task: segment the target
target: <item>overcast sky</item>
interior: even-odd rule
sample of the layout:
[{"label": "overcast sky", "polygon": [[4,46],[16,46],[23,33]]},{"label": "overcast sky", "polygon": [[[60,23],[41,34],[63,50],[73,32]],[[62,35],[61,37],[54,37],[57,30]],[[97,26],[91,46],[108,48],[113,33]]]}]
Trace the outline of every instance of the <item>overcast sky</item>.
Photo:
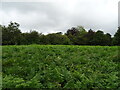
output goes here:
[{"label": "overcast sky", "polygon": [[0,15],[2,15],[0,18],[0,24],[5,25],[6,25],[11,21],[16,22],[20,24],[20,28],[22,32],[26,32],[31,30],[35,30],[41,32],[45,34],[47,33],[60,32],[66,32],[68,28],[74,27],[79,25],[84,27],[87,30],[91,29],[90,28],[96,31],[97,30],[102,30],[107,33],[107,32],[113,35],[117,30],[118,24],[118,1],[120,0],[64,0],[57,2],[57,0],[56,1],[48,2],[25,2],[2,2],[2,8],[0,8]]}]

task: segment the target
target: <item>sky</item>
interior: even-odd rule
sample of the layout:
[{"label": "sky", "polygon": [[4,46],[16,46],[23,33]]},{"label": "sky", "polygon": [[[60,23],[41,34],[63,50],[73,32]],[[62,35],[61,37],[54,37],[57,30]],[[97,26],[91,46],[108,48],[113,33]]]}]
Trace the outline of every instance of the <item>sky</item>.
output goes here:
[{"label": "sky", "polygon": [[95,31],[100,30],[104,31],[105,33],[109,33],[113,35],[117,31],[118,25],[118,1],[120,0],[38,0],[29,0],[31,1],[26,0],[26,2],[17,0],[18,1],[12,0],[3,0],[0,3],[0,24],[4,25],[8,25],[10,21],[16,22],[20,24],[20,28],[22,32],[28,32],[31,30],[35,30],[42,33],[46,34],[49,33],[62,32],[64,33],[69,29],[73,27],[80,26],[82,26],[87,30],[91,29]]}]

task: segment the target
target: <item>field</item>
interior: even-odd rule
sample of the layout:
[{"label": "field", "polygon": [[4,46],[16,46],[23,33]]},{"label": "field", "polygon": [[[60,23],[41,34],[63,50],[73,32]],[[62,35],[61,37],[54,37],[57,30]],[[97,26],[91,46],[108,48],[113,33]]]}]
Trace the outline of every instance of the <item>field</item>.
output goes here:
[{"label": "field", "polygon": [[3,88],[77,88],[81,89],[100,88],[119,88],[118,71],[118,65],[117,61],[119,60],[118,57],[118,47],[116,46],[110,46],[112,47],[106,46],[76,46],[48,45],[27,45],[29,46],[22,45],[24,46],[2,46],[2,67],[3,74],[2,72],[3,80]]}]

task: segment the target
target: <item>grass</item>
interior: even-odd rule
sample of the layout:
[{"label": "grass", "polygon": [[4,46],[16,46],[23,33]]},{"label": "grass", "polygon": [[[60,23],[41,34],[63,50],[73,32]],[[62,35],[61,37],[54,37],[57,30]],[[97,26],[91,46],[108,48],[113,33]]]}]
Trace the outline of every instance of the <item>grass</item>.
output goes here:
[{"label": "grass", "polygon": [[117,62],[118,60],[118,47],[116,46],[110,46],[112,47],[106,46],[80,46],[50,45],[22,45],[20,46],[2,46],[2,56],[3,76],[3,88],[78,88],[82,89],[99,88],[118,88],[119,86],[118,73],[118,69],[116,69],[118,66]]}]

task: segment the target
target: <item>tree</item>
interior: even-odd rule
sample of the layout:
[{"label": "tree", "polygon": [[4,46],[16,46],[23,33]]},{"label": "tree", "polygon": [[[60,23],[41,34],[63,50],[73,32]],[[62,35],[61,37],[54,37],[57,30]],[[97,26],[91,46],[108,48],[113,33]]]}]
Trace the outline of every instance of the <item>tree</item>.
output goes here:
[{"label": "tree", "polygon": [[39,44],[39,37],[41,36],[41,32],[40,35],[37,31],[33,30],[34,31],[30,31],[30,33],[22,33],[22,44],[28,44],[26,45],[31,44]]},{"label": "tree", "polygon": [[84,28],[83,26],[77,26],[76,28],[79,32],[80,37],[81,36],[84,36],[87,32]]},{"label": "tree", "polygon": [[79,27],[74,27],[70,29],[69,28],[66,34],[70,40],[71,40],[72,44],[77,45],[85,45],[86,44],[86,40],[85,35],[87,33],[85,29],[81,26],[77,26]]},{"label": "tree", "polygon": [[110,34],[108,33],[107,32],[104,36],[104,45],[110,46],[111,44],[112,39]]},{"label": "tree", "polygon": [[47,35],[42,34],[39,38],[39,44],[44,45],[50,44],[49,40],[48,39]]},{"label": "tree", "polygon": [[93,40],[92,39],[93,45],[104,45],[104,32],[99,30],[95,33]]},{"label": "tree", "polygon": [[47,40],[47,44],[58,45],[67,45],[71,44],[69,39],[66,35],[62,35],[57,33],[54,33],[46,35],[46,38],[44,38],[46,42]]},{"label": "tree", "polygon": [[86,44],[89,45],[93,45],[95,43],[93,41],[95,33],[92,29],[88,30],[88,33],[85,35],[86,39]]},{"label": "tree", "polygon": [[118,29],[114,36],[113,41],[113,45],[119,45],[120,47],[120,27],[118,27]]},{"label": "tree", "polygon": [[[112,39],[111,35],[108,33],[104,34],[104,32],[99,30],[96,32],[90,29],[89,31],[88,29],[88,33],[84,28],[84,27],[81,26],[73,27],[70,29],[69,28],[65,34],[64,34],[61,32],[53,33],[45,35],[34,30],[26,33],[22,33],[19,28],[20,25],[18,23],[14,22],[9,22],[11,23],[7,25],[9,26],[4,26],[0,25],[0,43],[2,40],[2,45],[21,45],[38,44],[42,44],[46,45],[50,44],[55,45],[67,45],[71,44],[76,45],[103,45],[101,46],[110,45],[120,45],[120,26]],[[1,34],[2,31],[2,36]]]},{"label": "tree", "polygon": [[18,23],[14,22],[15,23],[11,22],[10,23],[7,27],[3,26],[2,29],[2,44],[5,45],[19,45],[20,43],[21,38],[20,40],[21,35],[20,37],[21,33],[21,30],[20,32],[19,27],[20,25]]}]

